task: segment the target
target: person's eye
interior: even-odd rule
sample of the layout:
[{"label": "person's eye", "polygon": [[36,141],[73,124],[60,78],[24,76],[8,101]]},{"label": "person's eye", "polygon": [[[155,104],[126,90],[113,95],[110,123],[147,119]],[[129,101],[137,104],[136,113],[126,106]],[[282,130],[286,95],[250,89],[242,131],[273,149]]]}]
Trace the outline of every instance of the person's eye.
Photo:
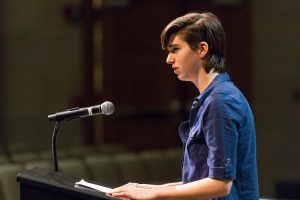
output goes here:
[{"label": "person's eye", "polygon": [[175,53],[180,49],[176,47],[172,48],[171,48],[169,52],[171,53]]}]

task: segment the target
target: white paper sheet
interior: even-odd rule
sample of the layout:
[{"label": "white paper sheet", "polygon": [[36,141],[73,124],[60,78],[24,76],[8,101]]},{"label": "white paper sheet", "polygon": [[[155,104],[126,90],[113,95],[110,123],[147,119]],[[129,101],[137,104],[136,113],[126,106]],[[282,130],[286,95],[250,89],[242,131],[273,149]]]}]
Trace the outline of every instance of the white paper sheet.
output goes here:
[{"label": "white paper sheet", "polygon": [[75,187],[77,185],[86,187],[90,188],[106,193],[111,191],[112,189],[107,187],[101,186],[96,184],[90,183],[87,182],[82,179],[80,181],[75,183]]}]

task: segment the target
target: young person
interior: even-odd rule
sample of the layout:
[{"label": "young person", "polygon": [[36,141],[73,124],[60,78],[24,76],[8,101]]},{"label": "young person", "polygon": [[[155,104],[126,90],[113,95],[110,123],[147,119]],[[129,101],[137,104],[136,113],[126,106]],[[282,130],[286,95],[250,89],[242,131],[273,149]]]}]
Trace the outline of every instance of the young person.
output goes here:
[{"label": "young person", "polygon": [[259,200],[256,154],[256,136],[253,115],[247,101],[243,95],[230,79],[224,68],[225,58],[225,33],[219,20],[213,13],[189,13],[170,22],[161,33],[161,46],[169,52],[166,62],[171,65],[179,80],[192,82],[201,93],[195,98],[191,108],[189,120],[179,125],[179,133],[184,146],[184,155],[182,173],[182,182],[157,185],[130,183],[113,190],[109,195],[122,199],[178,199],[187,200],[191,199],[240,200]]}]

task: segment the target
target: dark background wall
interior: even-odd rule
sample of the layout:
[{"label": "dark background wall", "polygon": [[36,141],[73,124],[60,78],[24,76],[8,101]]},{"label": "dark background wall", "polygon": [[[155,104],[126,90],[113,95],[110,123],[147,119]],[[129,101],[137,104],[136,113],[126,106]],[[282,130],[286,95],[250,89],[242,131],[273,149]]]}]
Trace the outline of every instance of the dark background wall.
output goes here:
[{"label": "dark background wall", "polygon": [[[253,28],[252,32],[253,36],[253,49],[252,53],[253,71],[253,107],[256,121],[258,148],[258,156],[261,181],[261,192],[268,193],[274,189],[273,183],[294,181],[299,181],[300,171],[298,171],[300,150],[298,147],[299,139],[300,105],[299,100],[300,72],[298,59],[300,55],[299,38],[299,33],[300,29],[298,25],[300,17],[298,11],[300,7],[299,1],[291,0],[286,1],[254,1],[252,5],[252,10]],[[299,191],[299,185],[288,188],[295,191]]]},{"label": "dark background wall", "polygon": [[[165,25],[172,19],[187,12],[200,9],[213,11],[222,18],[229,40],[227,48],[228,59],[227,64],[232,77],[251,101],[251,35],[250,10],[246,1],[236,6],[215,6],[209,1],[133,1],[132,5],[121,7],[110,7],[101,12],[101,16],[98,20],[103,21],[103,64],[104,68],[103,96],[113,101],[118,107],[115,120],[105,120],[105,134],[104,139],[111,141],[116,141],[124,142],[134,148],[143,148],[148,147],[165,148],[179,144],[178,138],[175,134],[179,122],[188,117],[186,112],[197,92],[196,88],[190,83],[180,83],[173,74],[171,67],[165,63],[167,53],[160,49],[160,34]],[[156,142],[152,143],[150,138],[157,138]]]},{"label": "dark background wall", "polygon": [[297,146],[299,141],[300,99],[300,84],[298,64],[299,52],[299,37],[300,3],[296,0],[191,0],[187,1],[175,0],[131,0],[105,1],[55,0],[48,2],[32,0],[21,3],[15,0],[4,0],[0,8],[0,63],[1,67],[0,130],[2,146],[13,148],[27,144],[42,148],[50,148],[51,136],[53,124],[48,122],[46,115],[72,107],[94,105],[109,99],[116,105],[116,111],[113,116],[91,118],[64,123],[59,136],[59,146],[121,144],[134,151],[145,149],[177,147],[181,145],[177,133],[178,123],[186,118],[188,109],[193,98],[198,93],[192,84],[178,81],[171,69],[165,62],[166,54],[160,47],[159,35],[164,26],[175,17],[190,11],[211,11],[217,14],[223,23],[228,38],[227,47],[227,67],[231,77],[247,97],[253,109],[256,121],[260,186],[262,196],[277,196],[276,183],[284,181],[296,181],[300,179],[299,160],[300,151]]}]

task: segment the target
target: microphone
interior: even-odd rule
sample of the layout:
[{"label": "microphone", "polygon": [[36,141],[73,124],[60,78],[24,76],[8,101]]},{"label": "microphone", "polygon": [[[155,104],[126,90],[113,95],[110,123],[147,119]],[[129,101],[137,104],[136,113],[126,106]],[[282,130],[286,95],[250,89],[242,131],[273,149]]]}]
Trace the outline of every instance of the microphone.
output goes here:
[{"label": "microphone", "polygon": [[75,119],[82,118],[86,117],[100,114],[107,115],[111,115],[114,111],[114,106],[112,102],[106,101],[105,102],[99,105],[92,106],[83,108],[73,108],[69,110],[61,112],[56,113],[48,116],[49,121],[67,121]]}]

